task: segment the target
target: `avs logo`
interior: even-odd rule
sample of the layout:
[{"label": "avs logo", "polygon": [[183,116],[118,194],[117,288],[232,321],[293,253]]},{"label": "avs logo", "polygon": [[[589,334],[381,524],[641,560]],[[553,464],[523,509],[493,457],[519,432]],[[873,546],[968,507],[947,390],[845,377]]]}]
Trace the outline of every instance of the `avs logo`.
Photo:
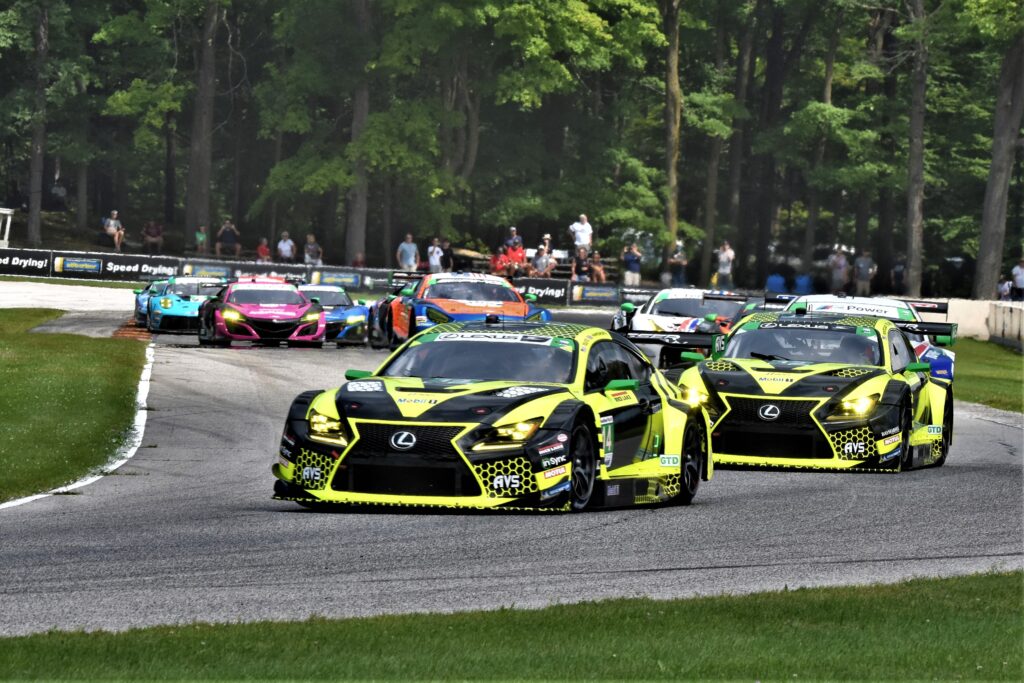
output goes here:
[{"label": "avs logo", "polygon": [[394,433],[390,439],[390,444],[395,450],[406,451],[414,447],[416,443],[416,438],[414,434],[408,431],[400,431]]},{"label": "avs logo", "polygon": [[520,488],[520,475],[516,474],[510,474],[508,475],[499,475],[495,476],[492,482],[492,488],[496,490],[503,489],[516,489]]},{"label": "avs logo", "polygon": [[781,410],[778,405],[769,403],[761,406],[758,410],[758,414],[761,419],[765,421],[774,421],[779,418],[781,414]]},{"label": "avs logo", "polygon": [[319,482],[322,477],[322,473],[320,467],[304,467],[301,476],[304,481],[311,482]]},{"label": "avs logo", "polygon": [[844,455],[863,455],[866,451],[866,446],[864,442],[847,442],[844,446]]}]

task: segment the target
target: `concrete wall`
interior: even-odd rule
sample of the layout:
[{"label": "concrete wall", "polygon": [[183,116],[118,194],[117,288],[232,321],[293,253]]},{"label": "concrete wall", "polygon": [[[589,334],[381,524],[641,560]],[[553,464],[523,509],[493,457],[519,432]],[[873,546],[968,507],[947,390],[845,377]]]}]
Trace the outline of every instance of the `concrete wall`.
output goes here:
[{"label": "concrete wall", "polygon": [[1004,345],[1020,349],[1024,346],[1024,303],[1016,302],[982,301],[963,299],[948,299],[949,308],[948,317],[940,314],[923,314],[924,320],[934,322],[956,322],[958,326],[958,336],[975,338],[983,341],[991,339]]},{"label": "concrete wall", "polygon": [[989,313],[987,323],[990,339],[1004,345],[1020,350],[1024,349],[1024,303],[1018,302],[994,302],[989,304]]}]

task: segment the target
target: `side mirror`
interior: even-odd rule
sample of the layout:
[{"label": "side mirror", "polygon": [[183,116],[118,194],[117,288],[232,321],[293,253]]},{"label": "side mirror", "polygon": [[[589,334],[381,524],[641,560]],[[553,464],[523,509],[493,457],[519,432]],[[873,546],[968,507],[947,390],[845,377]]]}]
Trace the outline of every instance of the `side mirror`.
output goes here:
[{"label": "side mirror", "polygon": [[717,323],[717,315],[714,313],[709,313],[704,316],[704,320],[708,322],[715,323]]},{"label": "side mirror", "polygon": [[625,312],[630,313],[635,312],[636,308],[635,304],[631,302],[625,302],[621,304],[620,309]]},{"label": "side mirror", "polygon": [[639,387],[639,381],[634,379],[618,379],[609,381],[604,388],[603,392],[614,391],[622,391],[629,390],[636,391]]},{"label": "side mirror", "polygon": [[699,353],[695,352],[682,352],[679,356],[680,360],[699,362],[706,360],[705,356]]},{"label": "side mirror", "polygon": [[534,294],[530,293],[526,293],[523,297],[526,301],[532,302],[536,302],[538,297]]},{"label": "side mirror", "polygon": [[133,293],[137,295],[142,293],[144,291],[141,289],[132,289]]},{"label": "side mirror", "polygon": [[359,299],[356,301],[357,305],[364,306],[366,305],[366,300],[364,299]]},{"label": "side mirror", "polygon": [[930,363],[926,362],[911,362],[905,367],[905,372],[920,372],[929,373],[931,369]]},{"label": "side mirror", "polygon": [[372,371],[352,369],[348,369],[345,373],[345,380],[354,380],[363,379],[372,376]]},{"label": "side mirror", "polygon": [[408,286],[403,288],[399,293],[400,296],[407,297],[413,296],[415,291],[412,286]]},{"label": "side mirror", "polygon": [[935,345],[941,347],[946,347],[954,345],[954,337],[950,335],[938,335],[934,337]]}]

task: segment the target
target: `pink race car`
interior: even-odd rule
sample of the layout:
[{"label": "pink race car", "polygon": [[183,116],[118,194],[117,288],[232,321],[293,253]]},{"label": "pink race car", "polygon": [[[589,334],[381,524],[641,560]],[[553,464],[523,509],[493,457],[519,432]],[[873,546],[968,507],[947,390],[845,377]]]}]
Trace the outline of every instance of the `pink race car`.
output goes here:
[{"label": "pink race car", "polygon": [[315,298],[308,299],[294,286],[280,279],[251,277],[228,284],[215,295],[203,303],[199,313],[198,343],[203,346],[229,346],[232,341],[246,341],[276,344],[283,341],[290,346],[322,347],[326,329],[324,310]]}]

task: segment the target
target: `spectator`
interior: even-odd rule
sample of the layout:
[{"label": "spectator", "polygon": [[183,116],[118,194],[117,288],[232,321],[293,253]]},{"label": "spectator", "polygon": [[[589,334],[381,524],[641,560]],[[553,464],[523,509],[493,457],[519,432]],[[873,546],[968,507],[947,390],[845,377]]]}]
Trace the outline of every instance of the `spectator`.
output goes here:
[{"label": "spectator", "polygon": [[263,263],[267,263],[271,262],[271,252],[269,246],[268,238],[264,237],[261,237],[256,250],[257,256],[257,261]]},{"label": "spectator", "polygon": [[159,254],[161,252],[164,240],[163,235],[163,226],[155,221],[148,221],[141,232],[142,236],[143,244],[149,254],[155,253]]},{"label": "spectator", "polygon": [[1001,275],[997,288],[997,293],[1000,301],[1010,301],[1011,299],[1012,283],[1010,279],[1004,275]]},{"label": "spectator", "polygon": [[506,247],[503,245],[498,247],[497,252],[490,258],[490,270],[491,274],[502,276],[508,276],[511,262],[509,260],[506,251]]},{"label": "spectator", "polygon": [[514,238],[512,246],[507,248],[506,253],[511,265],[510,274],[514,276],[526,272],[526,256],[522,240],[518,236]]},{"label": "spectator", "polygon": [[592,263],[589,257],[587,248],[583,246],[579,246],[576,250],[576,256],[573,258],[571,268],[571,281],[584,283],[590,282],[592,275]]},{"label": "spectator", "polygon": [[217,234],[217,239],[215,247],[215,252],[217,257],[222,257],[222,249],[226,248],[233,251],[235,258],[239,258],[241,251],[240,236],[240,232],[228,217],[223,223]]},{"label": "spectator", "polygon": [[639,250],[636,243],[634,242],[623,249],[622,259],[624,264],[623,281],[625,287],[639,287],[641,282],[641,272],[642,254]]},{"label": "spectator", "polygon": [[362,268],[366,267],[366,262],[365,257],[363,252],[357,252],[354,258],[352,259],[351,263],[351,267]]},{"label": "spectator", "polygon": [[814,293],[813,279],[810,274],[803,273],[796,276],[793,291],[794,294],[801,295],[808,295]]},{"label": "spectator", "polygon": [[1012,270],[1011,301],[1024,301],[1024,258],[1021,258],[1016,266]]},{"label": "spectator", "polygon": [[442,259],[443,261],[444,251],[440,244],[439,238],[435,237],[427,248],[427,252],[429,269],[431,273],[438,273],[443,271]]},{"label": "spectator", "polygon": [[542,238],[540,246],[543,246],[547,254],[553,258],[554,258],[553,251],[552,239],[550,233],[545,233]]},{"label": "spectator", "polygon": [[907,265],[905,256],[902,254],[898,254],[890,272],[890,279],[893,292],[898,296],[902,296],[905,292],[905,277]]},{"label": "spectator", "polygon": [[788,293],[788,289],[785,278],[783,275],[777,272],[773,272],[768,277],[765,284],[765,289],[766,293],[770,292],[775,293]]},{"label": "spectator", "polygon": [[716,288],[723,290],[731,290],[734,286],[732,276],[732,270],[735,259],[735,253],[727,240],[723,240],[721,247],[716,252],[718,257],[717,278]]},{"label": "spectator", "polygon": [[589,254],[593,237],[593,228],[589,222],[585,214],[581,214],[578,221],[574,223],[568,228],[569,232],[573,235],[574,245],[577,251],[579,247],[584,247]]},{"label": "spectator", "polygon": [[864,250],[860,256],[855,259],[853,267],[855,280],[856,292],[856,296],[871,296],[871,282],[877,271],[877,265],[871,257],[870,250]]},{"label": "spectator", "polygon": [[196,252],[200,254],[208,254],[208,239],[207,228],[204,224],[197,227],[194,235]]},{"label": "spectator", "polygon": [[108,218],[103,219],[103,229],[106,235],[110,237],[117,252],[121,252],[124,238],[124,229],[119,218],[118,210],[113,210]]},{"label": "spectator", "polygon": [[276,248],[278,261],[286,263],[294,263],[296,256],[296,245],[290,238],[289,231],[283,231]]},{"label": "spectator", "polygon": [[454,253],[449,240],[446,238],[441,240],[442,254],[442,258],[441,263],[443,272],[453,272],[455,268]]},{"label": "spectator", "polygon": [[668,267],[671,278],[671,287],[685,287],[687,284],[685,270],[688,263],[684,250],[684,244],[682,240],[677,240],[675,244],[675,251],[668,260]]},{"label": "spectator", "polygon": [[412,233],[407,233],[403,242],[398,245],[395,255],[399,270],[414,271],[418,269],[420,257],[417,244],[415,244]]},{"label": "spectator", "polygon": [[831,275],[831,292],[836,293],[844,291],[849,277],[849,266],[844,252],[838,247],[828,260],[828,265]]},{"label": "spectator", "polygon": [[554,270],[556,264],[554,258],[550,256],[545,246],[542,245],[537,248],[535,255],[528,268],[528,274],[532,277],[550,278]]},{"label": "spectator", "polygon": [[519,238],[516,226],[510,226],[508,230],[509,235],[506,239],[504,243],[507,248],[511,248],[514,244],[517,238]]},{"label": "spectator", "polygon": [[600,253],[596,249],[590,254],[591,264],[591,270],[593,281],[596,283],[606,283],[606,276]]},{"label": "spectator", "polygon": [[306,243],[304,246],[304,263],[308,265],[323,266],[323,249],[316,240],[315,234],[307,233],[306,238]]}]

